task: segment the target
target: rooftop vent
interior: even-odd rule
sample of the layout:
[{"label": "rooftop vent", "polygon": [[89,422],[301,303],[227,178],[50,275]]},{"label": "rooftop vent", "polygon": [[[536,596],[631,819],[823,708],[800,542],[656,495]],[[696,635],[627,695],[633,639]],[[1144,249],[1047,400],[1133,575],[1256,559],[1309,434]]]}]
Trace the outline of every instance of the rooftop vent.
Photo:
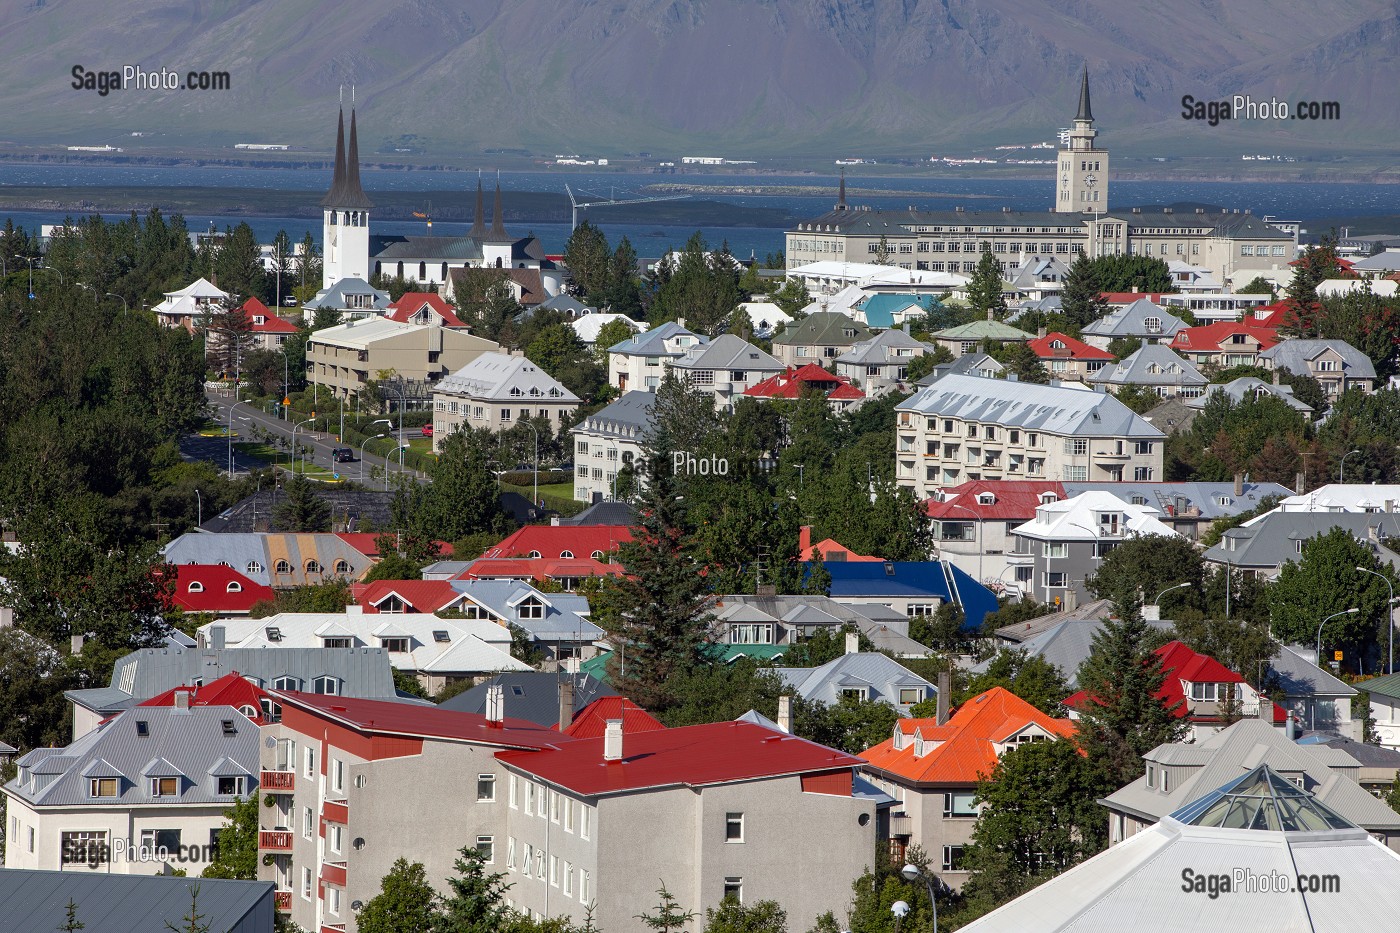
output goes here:
[{"label": "rooftop vent", "polygon": [[279,627],[274,626],[270,626],[265,629],[265,634],[268,641],[273,642],[280,642],[282,639],[282,634]]}]

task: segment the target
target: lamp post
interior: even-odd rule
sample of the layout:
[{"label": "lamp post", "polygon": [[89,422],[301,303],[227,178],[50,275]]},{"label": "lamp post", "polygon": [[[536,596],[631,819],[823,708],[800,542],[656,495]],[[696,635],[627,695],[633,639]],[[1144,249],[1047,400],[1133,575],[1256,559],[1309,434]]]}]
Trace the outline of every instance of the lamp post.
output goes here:
[{"label": "lamp post", "polygon": [[228,424],[226,432],[227,438],[228,460],[228,474],[231,481],[234,475],[234,461],[232,447],[232,438],[233,434],[232,427],[233,415],[236,408],[239,404],[246,404],[246,402],[236,400],[229,408],[228,417]]},{"label": "lamp post", "polygon": [[1320,668],[1322,666],[1321,643],[1322,632],[1327,623],[1336,618],[1345,615],[1354,615],[1358,613],[1358,608],[1354,607],[1333,614],[1325,618],[1318,627],[1316,647],[1317,653],[1317,663]]},{"label": "lamp post", "polygon": [[199,489],[195,488],[195,492],[197,497],[197,528],[202,526],[202,496]]},{"label": "lamp post", "polygon": [[1389,595],[1387,606],[1388,626],[1389,633],[1388,638],[1388,651],[1387,674],[1394,673],[1393,667],[1394,621],[1394,607],[1395,599],[1393,585],[1389,577],[1385,575],[1357,565],[1356,570],[1360,572],[1381,578],[1387,584]]},{"label": "lamp post", "polygon": [[33,300],[35,296],[33,289],[33,272],[35,257],[25,257],[29,266],[28,277],[28,290],[27,294],[29,300]]},{"label": "lamp post", "polygon": [[1346,459],[1352,455],[1361,453],[1360,449],[1354,449],[1343,455],[1339,464],[1338,484],[1343,484],[1343,473]]},{"label": "lamp post", "polygon": [[[405,396],[403,390],[402,379],[400,378],[394,385],[394,389],[398,396],[398,432],[397,437],[401,443],[398,449],[400,461],[400,474],[404,471],[404,451],[407,446],[402,444],[403,436],[402,415],[405,402]],[[386,478],[386,490],[387,488],[387,476]]]},{"label": "lamp post", "polygon": [[1159,593],[1154,601],[1154,605],[1160,606],[1160,600],[1166,593],[1178,589],[1187,587],[1191,585],[1189,582],[1182,582],[1166,588]]},{"label": "lamp post", "polygon": [[894,933],[899,933],[903,919],[910,911],[910,905],[906,902],[902,900],[898,900],[891,905],[891,911],[895,918],[894,929]]},{"label": "lamp post", "polygon": [[[289,462],[292,472],[295,473],[295,459],[297,450],[296,445],[296,438],[297,432],[302,425],[308,424],[314,422],[315,417],[294,424],[292,435],[292,441]],[[303,460],[303,474],[305,469]]]},{"label": "lamp post", "polygon": [[932,933],[937,933],[938,923],[937,908],[934,885],[935,877],[908,862],[901,870],[901,875],[906,881],[911,882],[922,879],[928,893],[933,912],[932,925]]},{"label": "lamp post", "polygon": [[[389,461],[386,457],[385,482],[385,491],[389,491],[389,477],[390,473],[389,468]],[[402,458],[402,452],[406,445],[401,445],[397,448],[396,448]],[[403,470],[401,462],[401,468],[400,475],[402,475]]]},{"label": "lamp post", "polygon": [[364,457],[366,444],[371,440],[382,438],[388,436],[384,433],[381,433],[367,438],[360,446],[361,450],[360,467],[360,482],[363,486],[364,480]]},{"label": "lamp post", "polygon": [[105,293],[105,297],[118,297],[123,302],[124,312],[124,317],[129,316],[129,306],[125,297],[115,293]]}]

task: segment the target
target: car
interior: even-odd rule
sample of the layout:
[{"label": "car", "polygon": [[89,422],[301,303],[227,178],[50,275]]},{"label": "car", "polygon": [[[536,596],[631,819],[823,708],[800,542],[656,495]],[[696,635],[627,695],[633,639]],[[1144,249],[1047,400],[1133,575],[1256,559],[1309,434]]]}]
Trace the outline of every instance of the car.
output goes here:
[{"label": "car", "polygon": [[336,462],[353,462],[356,458],[353,448],[343,447],[338,447],[332,449],[332,459]]},{"label": "car", "polygon": [[426,424],[422,426],[421,432],[421,436],[426,437],[432,437],[434,432],[434,428],[432,424]]}]

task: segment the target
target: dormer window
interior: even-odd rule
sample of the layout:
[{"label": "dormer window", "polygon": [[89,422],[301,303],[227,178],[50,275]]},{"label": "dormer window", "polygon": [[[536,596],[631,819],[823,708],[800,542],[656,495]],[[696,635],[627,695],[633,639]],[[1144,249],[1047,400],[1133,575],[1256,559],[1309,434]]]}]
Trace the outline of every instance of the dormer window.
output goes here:
[{"label": "dormer window", "polygon": [[603,561],[604,556],[603,552],[599,550],[596,550],[590,555],[593,560]]},{"label": "dormer window", "polygon": [[995,494],[990,492],[978,493],[977,499],[978,505],[989,506],[994,505],[996,501]]},{"label": "dormer window", "polygon": [[274,679],[273,684],[274,689],[286,691],[299,691],[301,688],[301,682],[299,678],[292,676],[282,676]]},{"label": "dormer window", "polygon": [[288,574],[292,572],[292,567],[289,561],[282,559],[278,559],[275,564],[275,572],[279,574]]},{"label": "dormer window", "polygon": [[242,585],[237,581],[230,581],[226,587],[226,593],[239,593],[243,591]]},{"label": "dormer window", "polygon": [[241,775],[216,777],[216,794],[220,796],[242,796],[245,791],[245,777]]},{"label": "dormer window", "polygon": [[338,575],[347,575],[352,571],[348,561],[342,558],[337,560],[334,565],[334,572]]},{"label": "dormer window", "polygon": [[97,798],[115,798],[119,796],[120,779],[116,777],[98,777],[90,779],[90,797]]},{"label": "dormer window", "polygon": [[534,597],[530,597],[521,603],[518,608],[518,614],[520,619],[543,619],[545,615],[545,608],[543,603]]},{"label": "dormer window", "polygon": [[409,645],[410,639],[406,637],[383,637],[381,640],[381,646],[386,652],[395,653],[407,653],[409,650]]},{"label": "dormer window", "polygon": [[572,551],[567,550],[563,550],[560,554],[560,559],[573,559],[574,555]]},{"label": "dormer window", "polygon": [[193,593],[201,593],[205,590],[203,584],[195,580],[188,585],[188,592]]},{"label": "dormer window", "polygon": [[313,692],[317,694],[328,695],[339,695],[339,682],[337,677],[326,675],[315,677],[313,684]]},{"label": "dormer window", "polygon": [[1192,682],[1191,687],[1191,696],[1194,701],[1207,702],[1215,702],[1224,696],[1226,685],[1210,682]]},{"label": "dormer window", "polygon": [[538,550],[531,550],[527,556],[530,559],[540,559],[542,555]]},{"label": "dormer window", "polygon": [[249,576],[254,576],[263,573],[263,567],[258,561],[250,561],[246,567],[246,571]]},{"label": "dormer window", "polygon": [[322,639],[324,648],[352,648],[354,640],[352,637],[342,636],[327,636]]},{"label": "dormer window", "polygon": [[172,776],[151,777],[150,792],[151,797],[173,797],[179,795],[179,778]]},{"label": "dormer window", "polygon": [[309,574],[320,574],[322,571],[322,566],[316,559],[310,559],[305,562],[305,571]]}]

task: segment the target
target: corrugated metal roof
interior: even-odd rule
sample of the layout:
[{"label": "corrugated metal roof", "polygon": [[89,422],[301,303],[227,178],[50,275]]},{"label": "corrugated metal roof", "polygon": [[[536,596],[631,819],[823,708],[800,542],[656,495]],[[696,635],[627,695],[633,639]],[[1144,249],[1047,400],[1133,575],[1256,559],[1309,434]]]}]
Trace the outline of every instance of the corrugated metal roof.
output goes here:
[{"label": "corrugated metal roof", "polygon": [[[317,647],[283,647],[267,644],[260,647],[215,650],[170,646],[137,650],[116,661],[109,689],[142,701],[177,686],[210,683],[231,672],[256,678],[265,686],[282,677],[295,677],[305,686],[319,676],[335,676],[344,695],[393,698],[395,694],[389,656],[379,647],[340,649]],[[92,703],[112,702],[116,694],[73,690],[74,699],[93,709]]]},{"label": "corrugated metal roof", "polygon": [[1127,437],[1161,439],[1164,434],[1111,395],[1086,389],[961,375],[946,375],[896,406],[896,410],[980,422],[990,422],[1006,426],[1081,437]]},{"label": "corrugated metal roof", "polygon": [[499,673],[440,704],[439,708],[485,715],[488,687],[495,685],[502,686],[505,713],[512,718],[525,720],[547,727],[557,725],[559,714],[559,684],[565,680],[572,680],[574,687],[574,714],[578,713],[599,697],[619,695],[614,689],[596,678],[586,674],[550,673],[529,671]]},{"label": "corrugated metal roof", "polygon": [[6,933],[51,933],[64,925],[66,905],[71,901],[78,905],[77,917],[92,933],[145,933],[167,929],[167,923],[178,928],[190,911],[192,889],[197,887],[201,922],[218,933],[272,933],[274,918],[272,881],[223,880],[97,872],[48,871],[9,869],[0,871],[0,912]]},{"label": "corrugated metal roof", "polygon": [[775,668],[775,672],[803,698],[833,706],[840,702],[842,679],[869,685],[868,700],[885,702],[899,709],[899,688],[904,687],[921,687],[925,689],[920,699],[932,698],[936,692],[934,685],[883,654],[872,652],[846,653],[829,662],[814,668]]}]

